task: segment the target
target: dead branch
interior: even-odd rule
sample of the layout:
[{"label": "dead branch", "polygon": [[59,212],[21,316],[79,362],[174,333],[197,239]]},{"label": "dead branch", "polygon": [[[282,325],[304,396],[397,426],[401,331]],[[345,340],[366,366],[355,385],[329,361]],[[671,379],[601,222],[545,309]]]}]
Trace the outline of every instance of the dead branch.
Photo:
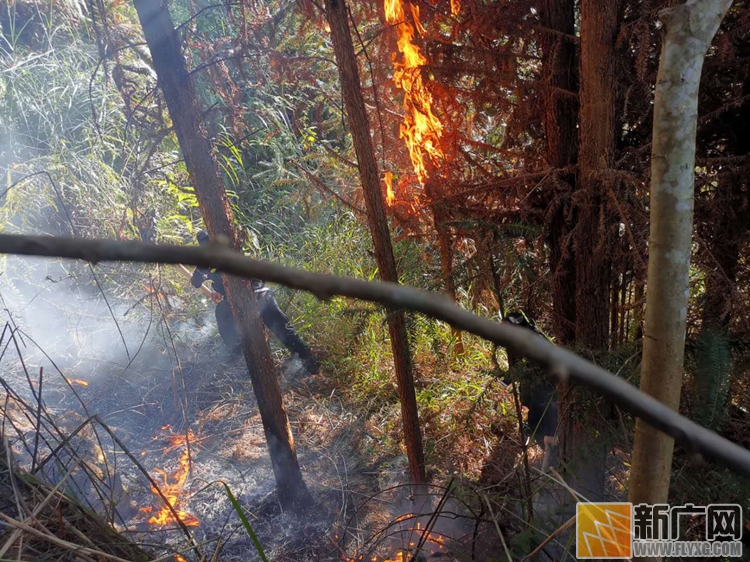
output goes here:
[{"label": "dead branch", "polygon": [[750,452],[686,418],[630,384],[596,365],[521,328],[491,321],[464,310],[442,295],[385,282],[374,282],[310,272],[246,257],[217,242],[206,247],[190,246],[156,245],[130,241],[88,240],[59,237],[0,234],[0,253],[79,259],[94,263],[105,261],[181,264],[212,268],[247,279],[259,279],[310,292],[322,300],[338,295],[382,304],[392,308],[413,310],[443,321],[454,327],[474,334],[510,349],[516,354],[537,362],[548,369],[550,378],[555,382],[570,379],[594,390],[670,436],[698,458],[702,455],[746,476],[750,476]]}]

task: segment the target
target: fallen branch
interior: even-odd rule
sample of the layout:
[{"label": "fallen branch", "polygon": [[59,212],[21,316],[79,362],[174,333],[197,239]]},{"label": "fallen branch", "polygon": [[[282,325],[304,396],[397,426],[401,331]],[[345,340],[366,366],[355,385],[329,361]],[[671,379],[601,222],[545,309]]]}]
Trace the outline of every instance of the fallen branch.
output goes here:
[{"label": "fallen branch", "polygon": [[219,243],[202,246],[155,245],[129,241],[86,240],[61,237],[9,235],[0,233],[0,253],[79,259],[94,263],[105,261],[181,264],[212,268],[247,279],[260,279],[307,291],[324,300],[338,295],[382,304],[392,308],[413,310],[446,322],[454,327],[499,344],[546,367],[555,383],[569,378],[596,391],[670,436],[698,458],[702,455],[750,477],[750,452],[684,417],[622,379],[564,349],[555,346],[531,332],[518,327],[491,321],[464,310],[442,295],[384,282],[373,282],[315,273],[248,258]]}]

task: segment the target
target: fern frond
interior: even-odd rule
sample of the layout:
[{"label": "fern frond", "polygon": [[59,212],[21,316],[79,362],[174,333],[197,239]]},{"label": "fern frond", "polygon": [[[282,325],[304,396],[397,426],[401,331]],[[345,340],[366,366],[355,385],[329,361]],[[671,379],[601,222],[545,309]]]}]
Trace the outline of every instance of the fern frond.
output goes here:
[{"label": "fern frond", "polygon": [[699,399],[696,417],[698,422],[713,430],[720,430],[724,423],[727,411],[729,390],[732,373],[732,358],[729,336],[724,332],[709,328],[699,334],[695,348],[695,357],[697,365],[697,380],[699,392]]}]

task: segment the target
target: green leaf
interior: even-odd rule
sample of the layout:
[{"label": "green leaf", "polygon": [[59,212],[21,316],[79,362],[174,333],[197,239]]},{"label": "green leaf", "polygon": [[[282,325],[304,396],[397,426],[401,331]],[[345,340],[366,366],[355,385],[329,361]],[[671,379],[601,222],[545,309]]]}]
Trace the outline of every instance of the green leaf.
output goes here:
[{"label": "green leaf", "polygon": [[258,538],[248,520],[243,510],[234,496],[226,483],[222,482],[228,497],[233,507],[237,513],[247,533],[251,539],[263,562],[269,562],[266,556]]},{"label": "green leaf", "polygon": [[697,367],[696,377],[699,389],[699,400],[696,414],[697,420],[705,426],[715,431],[720,430],[723,426],[726,416],[729,403],[729,393],[733,371],[732,364],[732,357],[729,338],[725,331],[708,328],[698,335],[695,352]]}]

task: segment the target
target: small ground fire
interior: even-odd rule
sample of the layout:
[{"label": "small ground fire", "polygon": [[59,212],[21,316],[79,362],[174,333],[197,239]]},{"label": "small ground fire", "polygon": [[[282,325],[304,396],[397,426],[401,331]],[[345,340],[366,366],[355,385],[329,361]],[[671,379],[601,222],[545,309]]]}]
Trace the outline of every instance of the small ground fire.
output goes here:
[{"label": "small ground fire", "polygon": [[[188,440],[192,443],[195,438],[192,431],[188,431],[187,435],[171,433],[165,437],[169,444],[165,449],[165,454],[179,448],[183,448],[179,461],[178,468],[170,474],[160,468],[153,469],[163,478],[160,484],[161,492],[166,498],[181,522],[188,527],[195,527],[200,525],[200,521],[196,517],[180,508],[184,494],[184,488],[190,473],[190,453],[188,445]],[[148,523],[155,526],[164,526],[176,522],[170,507],[165,505],[155,514],[148,519]],[[143,514],[152,513],[155,508],[151,506],[140,509]],[[161,500],[158,490],[152,486],[151,491]],[[163,426],[163,430],[171,432],[171,426]]]}]

